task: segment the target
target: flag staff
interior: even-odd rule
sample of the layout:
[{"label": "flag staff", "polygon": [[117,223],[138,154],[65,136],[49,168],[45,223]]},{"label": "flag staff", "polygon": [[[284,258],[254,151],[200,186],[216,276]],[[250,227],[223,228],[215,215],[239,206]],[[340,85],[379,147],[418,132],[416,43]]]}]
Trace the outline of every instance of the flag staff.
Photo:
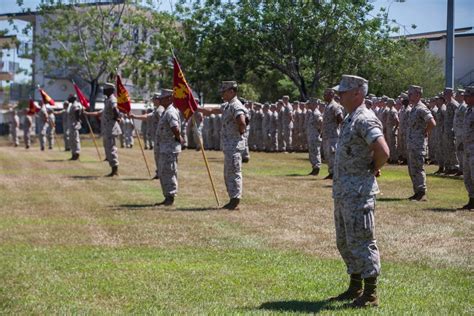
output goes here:
[{"label": "flag staff", "polygon": [[[216,189],[214,183],[212,175],[210,169],[208,161],[206,156],[205,151],[201,137],[198,134],[198,140],[203,158],[208,174],[211,184],[213,191],[217,204],[218,207],[220,207],[220,204]],[[192,116],[192,121],[195,128],[197,131],[197,125],[194,116]]]},{"label": "flag staff", "polygon": [[[181,109],[185,118],[189,120],[189,114],[191,111],[191,115],[196,110],[188,102],[192,102],[195,108],[198,106],[195,101],[190,88],[185,79],[178,62],[173,49],[171,50],[174,62],[174,74],[173,103],[177,99],[176,94],[178,87],[177,81],[181,81],[179,86],[184,86],[187,90],[185,94],[188,101],[186,110]],[[220,203],[214,183],[212,176],[207,158],[205,152],[201,137],[198,137],[198,139],[202,154],[213,191],[218,207],[220,207]],[[197,125],[194,116],[191,116],[192,123],[197,130]],[[188,99],[191,98],[191,100]]]},{"label": "flag staff", "polygon": [[[118,103],[123,103],[127,104],[128,102],[128,106],[126,110],[121,111],[126,113],[128,117],[130,117],[131,107],[131,103],[130,98],[128,92],[122,83],[121,79],[118,73],[118,68],[116,78],[117,83],[116,85],[117,87]],[[132,125],[138,140],[139,144],[142,154],[148,173],[150,177],[152,176],[149,168],[148,164],[140,137],[135,127],[135,123],[133,117],[132,119]],[[120,106],[119,109],[120,111]]]}]

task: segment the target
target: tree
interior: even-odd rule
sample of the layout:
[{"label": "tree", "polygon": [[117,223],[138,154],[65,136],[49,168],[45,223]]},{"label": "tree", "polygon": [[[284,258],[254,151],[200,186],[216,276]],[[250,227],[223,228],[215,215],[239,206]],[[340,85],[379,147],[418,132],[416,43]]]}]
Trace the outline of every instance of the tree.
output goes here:
[{"label": "tree", "polygon": [[119,69],[124,77],[131,79],[136,87],[147,88],[153,91],[169,66],[170,52],[174,42],[179,42],[181,37],[175,20],[169,13],[160,12],[149,6],[153,3],[148,0],[148,7],[142,6],[142,1],[136,0],[115,1],[106,5],[96,2],[92,4],[78,4],[76,0],[71,0],[66,4],[59,0],[49,0],[47,4],[41,3],[37,9],[37,14],[41,19],[40,28],[44,30],[35,39],[35,51],[39,53],[45,62],[45,66],[43,70],[47,73],[53,71],[72,80],[88,82],[90,89],[89,94],[92,109],[99,91],[99,84],[115,75]]},{"label": "tree", "polygon": [[[236,65],[256,67],[260,65],[279,72],[289,78],[299,90],[300,99],[305,100],[326,86],[335,84],[342,74],[348,72],[356,74],[377,51],[389,41],[388,35],[391,29],[388,23],[386,13],[373,17],[369,16],[372,7],[368,1],[352,1],[348,0],[332,1],[314,1],[296,0],[290,1],[268,0],[242,0],[225,4],[225,11],[220,1],[207,0],[201,5],[201,1],[195,1],[192,7],[179,10],[182,20],[206,31],[199,37],[191,36],[187,38],[202,51],[206,52],[205,48],[209,41],[220,43],[218,47],[211,45],[213,56],[219,56],[221,52],[230,52],[230,57],[238,55],[232,62],[246,60]],[[229,35],[221,41],[218,37],[223,35]],[[240,74],[239,69],[234,69],[234,74]],[[212,39],[205,38],[207,33]]]}]

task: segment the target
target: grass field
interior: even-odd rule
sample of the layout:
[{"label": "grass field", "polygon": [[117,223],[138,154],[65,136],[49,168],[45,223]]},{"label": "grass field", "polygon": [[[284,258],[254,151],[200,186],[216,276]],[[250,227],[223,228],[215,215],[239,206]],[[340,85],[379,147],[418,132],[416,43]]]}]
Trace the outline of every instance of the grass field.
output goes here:
[{"label": "grass field", "polygon": [[[69,154],[57,150],[40,152],[37,143],[30,149],[8,147],[6,139],[0,139],[0,314],[68,314],[72,313],[113,314],[121,313],[150,314],[241,314],[298,313],[351,314],[355,311],[340,303],[328,303],[327,298],[345,289],[348,281],[344,266],[335,246],[331,183],[321,179],[328,173],[324,168],[320,177],[305,176],[310,170],[306,154],[278,154],[252,153],[251,162],[244,165],[244,196],[240,211],[228,212],[217,208],[200,153],[193,150],[183,151],[179,161],[179,193],[173,208],[157,208],[152,205],[163,199],[158,181],[150,181],[139,148],[119,150],[120,178],[103,178],[110,171],[107,163],[98,161],[94,148],[86,140],[80,162],[67,161]],[[412,194],[406,166],[388,166],[379,181],[382,193],[378,197],[376,213],[377,237],[382,258],[382,273],[379,290],[381,306],[374,310],[356,311],[361,314],[433,314],[474,315],[474,212],[455,211],[468,200],[462,180],[428,175],[428,202],[410,202],[405,199]],[[223,156],[221,152],[207,152],[222,205],[227,200],[223,178]],[[153,166],[152,151],[147,151],[148,162]],[[435,168],[430,166],[427,173],[432,174]]]}]

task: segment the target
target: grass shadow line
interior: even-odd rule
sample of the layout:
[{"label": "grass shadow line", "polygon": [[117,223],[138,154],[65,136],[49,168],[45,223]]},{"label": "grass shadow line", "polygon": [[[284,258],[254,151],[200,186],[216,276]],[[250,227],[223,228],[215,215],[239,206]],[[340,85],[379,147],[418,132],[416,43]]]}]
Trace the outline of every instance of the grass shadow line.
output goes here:
[{"label": "grass shadow line", "polygon": [[463,181],[463,178],[458,176],[451,175],[435,174],[428,174],[425,176],[430,177],[437,178],[441,178],[455,180],[459,180]]},{"label": "grass shadow line", "polygon": [[111,209],[119,211],[120,210],[134,210],[150,208],[156,208],[160,207],[155,204],[157,203],[152,203],[154,204],[126,204],[116,205],[110,206]]},{"label": "grass shadow line", "polygon": [[448,212],[453,213],[458,211],[458,209],[454,208],[455,209],[451,208],[425,208],[424,211],[437,212]]},{"label": "grass shadow line", "polygon": [[146,178],[124,178],[120,180],[124,181],[152,181],[152,179]]},{"label": "grass shadow line", "polygon": [[70,176],[69,178],[77,180],[95,180],[99,179],[99,176],[89,176],[73,175],[75,176]]},{"label": "grass shadow line", "polygon": [[381,198],[377,198],[377,203],[378,201],[387,202],[395,202],[404,201],[408,201],[408,199],[406,198],[391,198],[379,197]]},{"label": "grass shadow line", "polygon": [[257,309],[262,310],[284,312],[312,313],[318,313],[322,311],[329,310],[337,310],[350,308],[348,304],[337,306],[333,305],[327,298],[326,300],[316,301],[300,301],[296,300],[282,301],[278,301],[266,302],[260,305]]},{"label": "grass shadow line", "polygon": [[48,162],[62,162],[69,161],[69,159],[51,159],[47,160],[44,161]]},{"label": "grass shadow line", "polygon": [[181,207],[170,211],[190,212],[197,212],[214,211],[223,210],[222,208],[214,207]]}]

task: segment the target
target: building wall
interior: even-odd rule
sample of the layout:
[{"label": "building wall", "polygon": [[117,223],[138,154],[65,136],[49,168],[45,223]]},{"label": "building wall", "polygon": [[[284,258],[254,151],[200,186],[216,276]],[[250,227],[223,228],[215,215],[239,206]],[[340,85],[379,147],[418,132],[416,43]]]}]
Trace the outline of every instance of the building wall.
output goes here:
[{"label": "building wall", "polygon": [[[454,65],[454,78],[456,81],[474,69],[474,36],[469,36],[465,37],[456,37],[455,41],[454,58],[455,56]],[[434,41],[429,41],[428,50],[443,60],[443,66],[445,65],[446,53],[446,40],[444,37],[443,39]]]}]

